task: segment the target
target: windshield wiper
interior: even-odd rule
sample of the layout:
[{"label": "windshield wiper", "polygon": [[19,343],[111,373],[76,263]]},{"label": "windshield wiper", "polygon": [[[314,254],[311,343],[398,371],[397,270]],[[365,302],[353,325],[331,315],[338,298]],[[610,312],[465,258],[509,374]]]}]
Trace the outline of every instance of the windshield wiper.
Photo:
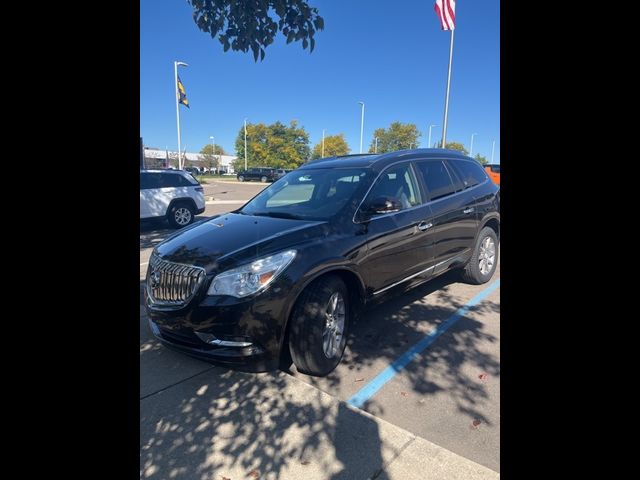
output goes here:
[{"label": "windshield wiper", "polygon": [[274,218],[281,218],[288,219],[301,220],[302,218],[300,216],[284,212],[254,212],[256,213],[252,213],[252,215],[257,216],[266,216]]}]

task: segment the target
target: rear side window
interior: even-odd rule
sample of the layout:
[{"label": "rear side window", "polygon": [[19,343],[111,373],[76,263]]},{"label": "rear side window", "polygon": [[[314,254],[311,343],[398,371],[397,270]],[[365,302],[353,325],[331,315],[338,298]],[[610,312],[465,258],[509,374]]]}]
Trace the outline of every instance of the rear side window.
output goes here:
[{"label": "rear side window", "polygon": [[486,168],[488,168],[494,173],[500,173],[500,165],[492,165],[488,167]]},{"label": "rear side window", "polygon": [[174,186],[179,186],[186,187],[199,185],[199,182],[195,178],[190,175],[169,175],[177,177],[176,185]]},{"label": "rear side window", "polygon": [[455,190],[451,177],[443,161],[439,160],[433,161],[420,161],[416,163],[419,171],[422,176],[427,189],[430,200],[435,200],[453,194]]},{"label": "rear side window", "polygon": [[487,174],[478,162],[473,161],[459,160],[449,160],[463,181],[465,188],[469,188],[484,182],[487,178]]}]

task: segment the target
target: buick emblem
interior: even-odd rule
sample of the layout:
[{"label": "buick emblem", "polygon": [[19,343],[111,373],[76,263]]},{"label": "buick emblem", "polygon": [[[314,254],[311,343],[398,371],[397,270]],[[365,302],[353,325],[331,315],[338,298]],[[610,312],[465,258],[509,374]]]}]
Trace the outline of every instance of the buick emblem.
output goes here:
[{"label": "buick emblem", "polygon": [[160,274],[157,270],[152,270],[150,274],[150,285],[152,289],[154,289],[158,287],[160,283]]}]

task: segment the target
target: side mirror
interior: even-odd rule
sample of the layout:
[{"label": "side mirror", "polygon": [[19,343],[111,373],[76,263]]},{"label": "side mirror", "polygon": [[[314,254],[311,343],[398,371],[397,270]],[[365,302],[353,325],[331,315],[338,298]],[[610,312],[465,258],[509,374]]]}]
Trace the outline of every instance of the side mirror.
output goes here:
[{"label": "side mirror", "polygon": [[374,199],[366,206],[365,212],[370,215],[377,214],[382,214],[396,212],[402,210],[402,205],[397,198],[393,197],[382,196]]}]

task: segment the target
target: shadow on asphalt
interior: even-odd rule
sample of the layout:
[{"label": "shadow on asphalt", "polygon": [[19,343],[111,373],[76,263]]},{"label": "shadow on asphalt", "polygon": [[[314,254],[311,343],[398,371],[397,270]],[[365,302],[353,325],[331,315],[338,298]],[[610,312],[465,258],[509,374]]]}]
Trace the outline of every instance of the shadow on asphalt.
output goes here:
[{"label": "shadow on asphalt", "polygon": [[[140,478],[215,479],[253,479],[304,478],[304,468],[327,473],[320,478],[333,479],[365,479],[376,475],[382,464],[381,445],[377,424],[366,416],[354,415],[345,405],[324,401],[317,395],[297,402],[286,389],[291,385],[284,376],[261,374],[248,374],[216,368],[180,385],[180,395],[162,401],[159,407],[152,402],[142,401],[140,410],[141,440]],[[241,478],[231,474],[229,470],[243,472]],[[334,451],[327,451],[326,445],[331,445]],[[210,383],[216,383],[214,388],[207,388]],[[303,475],[292,474],[296,470]]]},{"label": "shadow on asphalt", "polygon": [[[357,416],[362,425],[352,425],[354,415],[341,403],[331,408],[317,396],[298,404],[284,392],[287,387],[286,377],[280,375],[239,373],[218,366],[181,384],[179,394],[156,410],[141,400],[141,478],[225,479],[221,458],[233,459],[233,465],[246,471],[246,478],[277,479],[284,473],[291,479],[291,470],[312,462],[321,463],[327,479],[365,479],[377,475],[382,461],[382,448],[377,425],[365,416]],[[346,352],[342,362],[353,374],[353,378],[333,372],[323,379],[305,377],[305,381],[325,391],[339,387],[341,382],[353,382],[358,373],[382,359],[389,364],[425,335],[425,322],[431,326],[440,324],[464,304],[450,293],[450,288],[459,278],[458,272],[450,272],[408,292],[395,291],[385,300],[367,309],[351,328]],[[446,334],[447,340],[434,343],[420,355],[423,360],[410,364],[404,371],[414,391],[427,396],[446,389],[460,412],[485,423],[490,423],[476,407],[479,399],[487,398],[488,394],[483,384],[462,373],[461,366],[471,364],[493,376],[499,376],[499,361],[481,350],[479,344],[499,340],[484,331],[481,322],[463,316]],[[481,313],[499,311],[499,304],[486,300],[471,310]],[[383,406],[370,399],[362,408],[376,415],[384,413]],[[161,347],[154,339],[141,344],[141,357]],[[438,367],[433,373],[415,365],[426,362]],[[327,441],[334,448],[333,457],[320,449]],[[433,298],[447,307],[434,306]]]},{"label": "shadow on asphalt", "polygon": [[[458,309],[465,305],[460,299],[450,293],[451,286],[460,282],[459,272],[451,271],[409,291],[400,289],[393,292],[385,299],[367,307],[351,328],[346,350],[341,363],[335,371],[323,378],[304,376],[305,381],[325,391],[330,391],[339,387],[342,382],[355,380],[360,373],[382,358],[385,364],[389,364],[398,358],[433,329],[445,321]],[[464,315],[441,337],[420,354],[420,359],[410,362],[403,371],[403,376],[408,379],[413,391],[424,396],[433,395],[444,390],[454,400],[457,410],[469,417],[470,422],[479,420],[484,424],[491,426],[491,422],[476,406],[489,397],[485,384],[463,372],[463,368],[473,367],[486,373],[492,377],[499,377],[500,360],[482,350],[479,345],[498,342],[498,338],[484,331],[484,324]],[[485,300],[469,310],[480,314],[499,313],[501,304]],[[374,397],[366,402],[361,408],[375,415],[384,415],[384,408]],[[339,373],[340,366],[346,366],[352,374],[345,379],[344,367]]]}]

